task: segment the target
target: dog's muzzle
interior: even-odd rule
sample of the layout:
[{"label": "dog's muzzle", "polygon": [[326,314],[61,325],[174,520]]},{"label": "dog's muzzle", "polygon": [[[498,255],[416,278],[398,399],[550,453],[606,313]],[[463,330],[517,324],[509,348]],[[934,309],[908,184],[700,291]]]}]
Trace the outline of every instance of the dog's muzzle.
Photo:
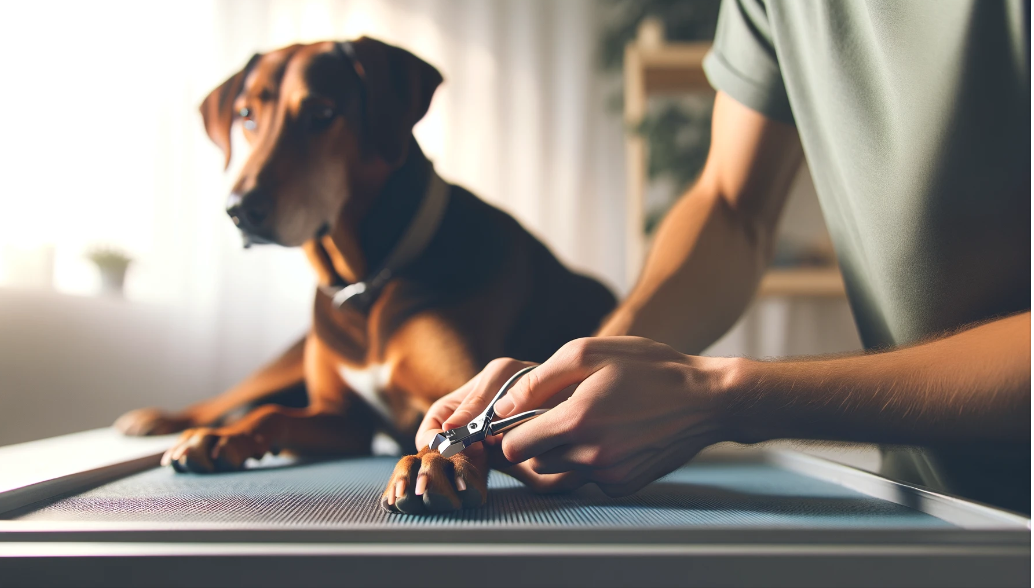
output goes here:
[{"label": "dog's muzzle", "polygon": [[249,247],[254,244],[269,244],[274,242],[265,229],[271,207],[271,203],[268,197],[262,192],[256,189],[243,194],[232,192],[228,197],[226,210],[232,221],[240,230],[245,248]]}]

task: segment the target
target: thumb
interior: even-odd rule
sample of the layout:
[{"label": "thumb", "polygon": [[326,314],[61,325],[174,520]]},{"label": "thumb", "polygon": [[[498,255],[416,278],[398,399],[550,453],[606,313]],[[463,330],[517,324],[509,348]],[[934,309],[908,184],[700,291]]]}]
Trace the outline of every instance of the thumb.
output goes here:
[{"label": "thumb", "polygon": [[541,365],[518,380],[507,393],[494,407],[497,417],[506,417],[516,413],[540,407],[549,399],[570,386],[576,385],[596,371],[598,367],[585,361],[584,349],[590,339],[580,339],[568,343]]}]

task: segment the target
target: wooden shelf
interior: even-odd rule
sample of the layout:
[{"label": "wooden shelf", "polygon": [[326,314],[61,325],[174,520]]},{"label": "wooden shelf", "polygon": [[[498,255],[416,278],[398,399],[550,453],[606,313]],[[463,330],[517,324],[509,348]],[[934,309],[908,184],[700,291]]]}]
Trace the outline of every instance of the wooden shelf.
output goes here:
[{"label": "wooden shelf", "polygon": [[837,268],[801,268],[799,269],[773,269],[768,271],[762,279],[758,292],[758,297],[798,297],[841,298],[846,296],[842,276]]},{"label": "wooden shelf", "polygon": [[635,51],[639,66],[642,70],[643,90],[647,96],[653,95],[692,92],[714,92],[703,72],[702,61],[711,47],[711,43],[673,43],[654,48],[637,47]]},{"label": "wooden shelf", "polygon": [[[637,125],[646,113],[648,97],[657,95],[685,93],[714,93],[704,74],[702,63],[710,48],[710,43],[668,43],[663,41],[663,29],[655,23],[640,29],[637,41],[628,45],[625,52],[625,121],[631,127]],[[649,245],[649,238],[643,234],[643,208],[646,173],[647,150],[643,137],[630,133],[626,138],[627,180],[627,217],[626,222],[627,268],[629,282],[634,283]],[[762,280],[757,293],[758,297],[790,297],[841,298],[846,295],[840,271],[835,268],[781,268],[768,270]]]},{"label": "wooden shelf", "polygon": [[[625,122],[630,129],[639,125],[646,113],[648,97],[652,95],[686,93],[714,93],[702,69],[702,62],[710,48],[710,43],[663,43],[663,29],[657,22],[640,28],[638,41],[626,46],[624,62],[624,82]],[[644,192],[647,181],[646,175],[647,149],[643,137],[630,132],[626,137],[626,274],[629,285],[635,282],[642,264],[646,250],[644,228]]]}]

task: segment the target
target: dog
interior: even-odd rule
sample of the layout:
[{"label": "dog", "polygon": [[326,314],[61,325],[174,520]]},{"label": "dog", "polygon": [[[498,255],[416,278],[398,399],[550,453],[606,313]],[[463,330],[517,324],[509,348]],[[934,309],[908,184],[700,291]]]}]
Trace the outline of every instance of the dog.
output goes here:
[{"label": "dog", "polygon": [[[229,196],[226,210],[248,245],[265,243],[303,248],[318,278],[311,331],[280,357],[222,395],[171,414],[151,407],[122,415],[114,426],[128,435],[184,433],[161,461],[179,471],[212,472],[242,469],[247,459],[284,451],[302,455],[369,455],[375,432],[385,431],[412,454],[416,429],[430,404],[469,381],[493,358],[506,356],[542,362],[567,341],[591,334],[615,305],[614,295],[599,282],[568,270],[513,218],[438,176],[412,135],[413,126],[424,116],[443,77],[434,67],[403,49],[364,36],[356,41],[298,44],[252,57],[246,66],[210,93],[200,108],[207,134],[231,162],[231,125],[240,122],[251,151]],[[418,470],[429,477],[425,496],[380,503],[391,512],[441,512],[482,505],[487,497],[488,458],[459,454],[448,459],[425,448],[400,460],[388,490],[403,478],[411,489]],[[302,402],[282,401],[303,394]]]}]

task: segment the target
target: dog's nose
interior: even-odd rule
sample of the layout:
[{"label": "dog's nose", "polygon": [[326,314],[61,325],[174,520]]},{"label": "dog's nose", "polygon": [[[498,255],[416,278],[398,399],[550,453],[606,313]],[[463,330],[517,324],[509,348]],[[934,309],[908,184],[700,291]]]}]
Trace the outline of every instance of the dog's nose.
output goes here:
[{"label": "dog's nose", "polygon": [[227,200],[227,213],[231,218],[235,225],[244,230],[250,230],[259,229],[269,215],[269,199],[257,190],[253,190],[243,194],[235,192],[231,193]]}]

